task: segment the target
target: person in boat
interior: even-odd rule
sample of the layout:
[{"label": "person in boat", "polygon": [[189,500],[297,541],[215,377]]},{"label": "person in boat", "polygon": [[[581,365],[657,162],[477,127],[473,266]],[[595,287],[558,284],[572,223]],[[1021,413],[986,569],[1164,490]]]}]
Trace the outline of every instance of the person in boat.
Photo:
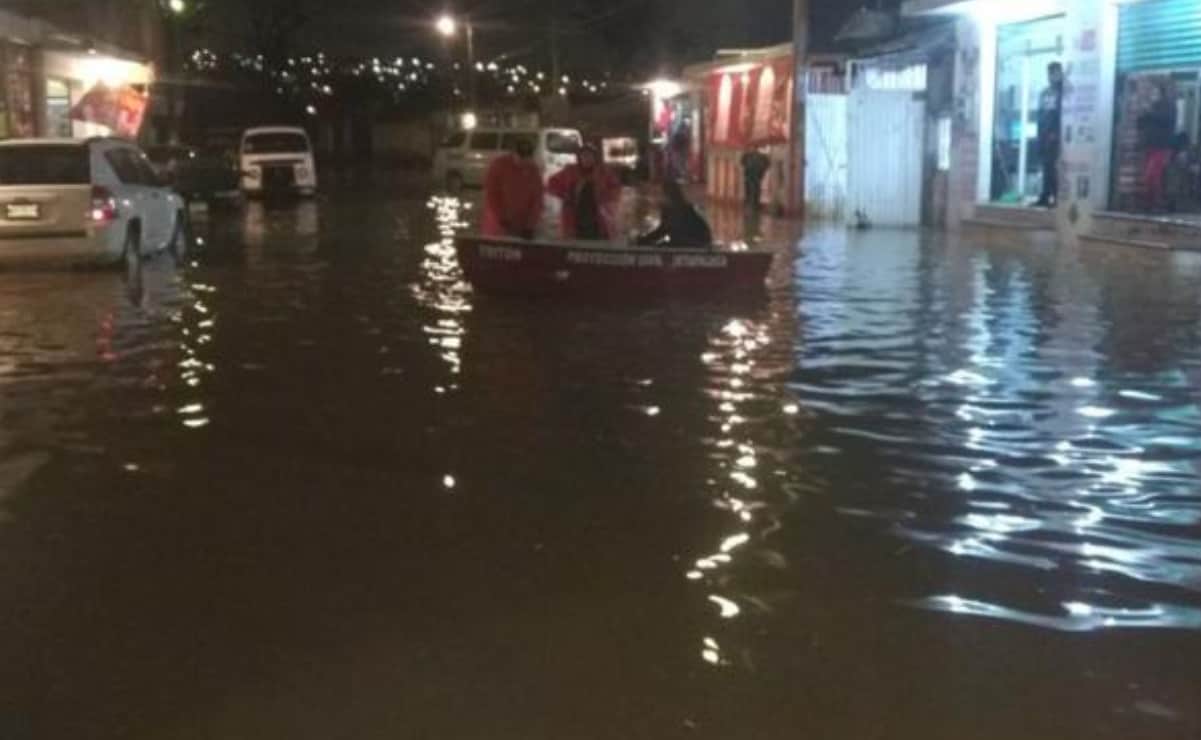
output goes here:
[{"label": "person in boat", "polygon": [[485,179],[482,231],[485,236],[530,239],[534,237],[542,215],[544,190],[541,173],[534,159],[534,141],[530,137],[518,136],[511,152],[495,159],[489,167]]},{"label": "person in boat", "polygon": [[687,198],[681,185],[673,180],[666,180],[663,184],[663,202],[659,226],[652,231],[638,238],[637,243],[643,246],[659,246],[705,248],[713,246],[713,238],[711,228],[705,219]]},{"label": "person in boat", "polygon": [[586,145],[577,151],[577,163],[562,170],[548,180],[547,189],[550,194],[562,201],[561,225],[563,238],[571,240],[608,240],[613,238],[615,232],[613,215],[620,195],[621,185],[616,175],[602,163],[596,149]]}]

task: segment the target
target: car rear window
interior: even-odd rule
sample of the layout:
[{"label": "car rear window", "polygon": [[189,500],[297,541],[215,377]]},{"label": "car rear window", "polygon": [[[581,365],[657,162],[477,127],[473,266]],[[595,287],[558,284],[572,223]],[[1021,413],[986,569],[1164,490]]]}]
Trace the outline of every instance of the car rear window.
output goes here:
[{"label": "car rear window", "polygon": [[247,136],[243,143],[244,153],[253,154],[305,153],[309,151],[308,138],[298,133],[264,133]]},{"label": "car rear window", "polygon": [[35,146],[0,147],[0,185],[70,185],[87,184],[90,180],[90,169],[87,149],[83,146],[67,145],[39,145]]},{"label": "car rear window", "polygon": [[559,154],[567,154],[576,152],[582,143],[579,135],[575,133],[552,131],[546,133],[546,147],[549,152]]}]

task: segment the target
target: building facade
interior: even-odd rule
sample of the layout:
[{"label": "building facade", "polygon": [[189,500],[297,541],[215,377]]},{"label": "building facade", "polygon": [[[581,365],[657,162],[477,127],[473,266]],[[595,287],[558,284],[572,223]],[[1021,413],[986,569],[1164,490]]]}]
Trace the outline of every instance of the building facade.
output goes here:
[{"label": "building facade", "polygon": [[[947,223],[952,229],[971,222],[1007,220],[1054,230],[1060,238],[1115,240],[1118,234],[1143,237],[1154,231],[1164,237],[1155,246],[1179,246],[1179,231],[1201,223],[1201,3],[1197,0],[907,0],[905,14],[951,16],[957,26],[951,182]],[[1048,99],[1048,65],[1059,62],[1065,73],[1061,112],[1061,147],[1055,173],[1047,173],[1038,132],[1038,115]],[[1058,174],[1057,204],[1041,224],[1028,214],[1018,218],[1016,209],[1029,209],[1055,181],[1047,178]]]},{"label": "building facade", "polygon": [[[3,2],[0,6],[0,139],[27,137],[83,137],[114,132],[113,127],[80,119],[77,107],[99,86],[132,91],[146,97],[156,74],[152,56],[157,53],[155,5],[136,2],[123,4],[103,2],[73,4]],[[122,16],[120,6],[134,11]]]}]

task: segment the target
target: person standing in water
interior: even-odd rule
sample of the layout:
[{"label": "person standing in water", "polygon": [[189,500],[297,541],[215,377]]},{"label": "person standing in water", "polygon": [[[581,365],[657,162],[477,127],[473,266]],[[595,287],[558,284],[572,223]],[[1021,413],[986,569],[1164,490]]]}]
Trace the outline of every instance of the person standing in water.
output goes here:
[{"label": "person standing in water", "polygon": [[771,165],[771,160],[761,149],[751,148],[742,155],[741,162],[744,178],[744,190],[746,206],[756,212],[761,209],[762,201],[762,186],[764,178]]},{"label": "person standing in water", "polygon": [[571,240],[609,240],[613,238],[615,229],[613,212],[620,195],[621,185],[615,174],[601,162],[596,149],[590,146],[584,146],[577,152],[577,163],[566,168],[551,178],[547,185],[547,192],[562,201],[561,225],[563,238]]}]

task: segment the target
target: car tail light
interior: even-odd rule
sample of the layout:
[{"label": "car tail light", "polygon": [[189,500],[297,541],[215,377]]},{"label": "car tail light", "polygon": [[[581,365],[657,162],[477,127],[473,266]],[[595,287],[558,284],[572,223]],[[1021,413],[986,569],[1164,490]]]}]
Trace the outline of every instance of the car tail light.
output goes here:
[{"label": "car tail light", "polygon": [[107,225],[119,217],[116,200],[112,192],[102,186],[93,186],[91,193],[91,206],[89,212],[89,220],[94,224]]}]

